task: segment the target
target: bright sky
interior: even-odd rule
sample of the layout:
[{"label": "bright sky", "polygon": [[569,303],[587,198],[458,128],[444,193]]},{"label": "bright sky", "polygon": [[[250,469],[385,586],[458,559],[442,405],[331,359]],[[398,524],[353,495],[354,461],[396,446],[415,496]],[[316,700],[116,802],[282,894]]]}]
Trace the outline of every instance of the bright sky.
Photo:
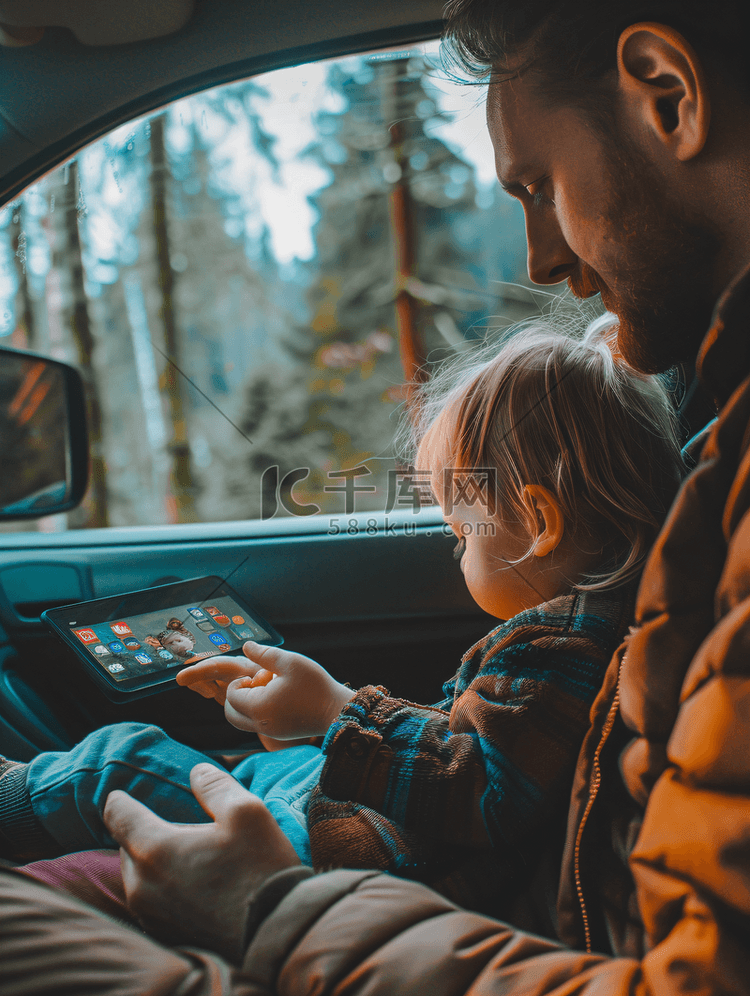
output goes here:
[{"label": "bright sky", "polygon": [[[258,236],[259,213],[270,229],[274,255],[282,265],[295,259],[311,259],[315,252],[311,232],[317,217],[307,198],[330,181],[330,174],[313,160],[300,159],[300,153],[319,138],[312,119],[321,110],[344,111],[343,99],[324,85],[329,63],[324,62],[288,68],[257,77],[255,82],[269,92],[267,98],[254,97],[253,106],[261,117],[263,129],[276,139],[273,150],[280,163],[280,177],[276,177],[255,150],[247,121],[240,112],[236,123],[230,127],[199,98],[190,98],[174,106],[171,119],[170,141],[176,149],[187,148],[192,113],[197,113],[197,126],[215,145],[214,162],[221,165],[221,181],[237,193],[245,209],[246,233],[250,242]],[[486,131],[482,88],[461,86],[449,81],[438,68],[430,82],[438,108],[450,117],[435,133],[475,166],[478,185],[486,187],[496,183],[490,142]],[[416,48],[437,62],[438,42],[434,42]],[[346,62],[357,65],[363,57],[354,57]],[[195,108],[203,104],[199,113],[190,109]]]},{"label": "bright sky", "polygon": [[[330,63],[323,62],[279,70],[257,77],[254,82],[268,92],[266,97],[256,94],[250,98],[253,110],[260,115],[263,129],[274,138],[274,153],[280,164],[278,176],[256,148],[249,118],[240,98],[217,101],[216,90],[183,99],[170,108],[168,144],[177,159],[191,147],[194,127],[213,150],[211,154],[215,181],[232,194],[235,216],[227,219],[226,229],[233,236],[245,236],[248,255],[256,251],[263,222],[269,227],[273,251],[280,265],[314,256],[312,231],[317,218],[308,198],[330,182],[330,172],[312,159],[299,158],[305,148],[320,138],[312,120],[321,109],[339,113],[344,110],[344,99],[324,85]],[[86,210],[87,236],[98,264],[92,278],[103,284],[118,279],[119,267],[131,263],[139,251],[133,232],[149,188],[143,186],[141,163],[148,150],[149,122],[142,119],[122,127],[82,151],[78,158],[84,196],[78,207]],[[432,132],[474,166],[477,186],[488,189],[496,183],[491,148],[484,120],[484,88],[458,85],[447,79],[439,66],[437,41],[408,49],[427,55],[437,68],[425,86],[448,119]],[[42,181],[24,194],[26,223],[29,227],[31,270],[41,277],[50,265],[44,237],[34,235],[47,208]],[[15,281],[9,258],[0,269],[0,335],[10,330],[11,314],[5,302],[12,298]],[[353,69],[363,61],[360,55],[344,61]],[[33,257],[34,246],[44,248],[44,257]],[[0,225],[7,224],[8,208],[0,221]]]},{"label": "bright sky", "polygon": [[[311,120],[315,112],[322,109],[340,112],[344,108],[336,96],[324,86],[328,63],[314,63],[278,71],[257,78],[257,82],[268,90],[271,97],[269,101],[259,103],[265,130],[277,137],[276,153],[285,163],[282,172],[284,187],[280,187],[269,178],[261,182],[258,191],[264,217],[270,228],[276,257],[283,264],[293,258],[308,259],[314,254],[312,227],[316,219],[306,198],[328,182],[326,174],[316,164],[294,161],[300,152],[318,137]],[[438,68],[431,82],[438,108],[452,118],[435,130],[438,136],[461,152],[462,157],[474,165],[478,184],[485,187],[496,183],[491,146],[485,125],[483,88],[460,86],[449,81]],[[419,51],[436,59],[439,46],[434,42],[410,50]]]}]

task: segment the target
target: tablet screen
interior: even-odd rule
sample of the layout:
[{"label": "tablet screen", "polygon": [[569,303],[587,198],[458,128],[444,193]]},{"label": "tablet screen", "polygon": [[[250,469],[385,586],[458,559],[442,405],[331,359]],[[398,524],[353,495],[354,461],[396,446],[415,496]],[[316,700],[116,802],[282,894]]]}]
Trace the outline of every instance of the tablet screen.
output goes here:
[{"label": "tablet screen", "polygon": [[282,641],[273,628],[241,601],[241,597],[219,578],[205,578],[68,606],[48,611],[43,615],[53,627],[101,677],[127,691],[169,677],[164,672],[169,671],[173,674],[182,667],[211,656],[236,653],[247,640],[277,645]]},{"label": "tablet screen", "polygon": [[110,622],[78,626],[75,619],[71,621],[71,631],[96,662],[117,681],[172,667],[179,663],[189,664],[206,657],[238,650],[246,640],[264,641],[270,635],[256,623],[229,597],[217,598],[210,604],[202,606],[186,604],[175,606],[170,609],[133,615]]}]

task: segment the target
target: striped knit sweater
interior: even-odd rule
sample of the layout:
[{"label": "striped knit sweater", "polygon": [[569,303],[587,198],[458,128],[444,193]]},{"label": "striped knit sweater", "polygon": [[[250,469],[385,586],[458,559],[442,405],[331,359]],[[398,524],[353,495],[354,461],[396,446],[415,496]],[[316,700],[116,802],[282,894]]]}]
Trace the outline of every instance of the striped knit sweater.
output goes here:
[{"label": "striped knit sweater", "polygon": [[610,592],[585,592],[561,596],[502,623],[465,653],[457,675],[442,687],[447,698],[431,707],[394,698],[381,686],[362,687],[331,726],[322,746],[326,759],[321,778],[309,801],[308,822],[314,867],[377,868],[425,882],[469,908],[498,912],[498,897],[510,898],[517,885],[528,883],[551,821],[566,809],[577,755],[588,724],[589,708],[600,687],[608,662],[627,631],[633,611],[633,586]]}]

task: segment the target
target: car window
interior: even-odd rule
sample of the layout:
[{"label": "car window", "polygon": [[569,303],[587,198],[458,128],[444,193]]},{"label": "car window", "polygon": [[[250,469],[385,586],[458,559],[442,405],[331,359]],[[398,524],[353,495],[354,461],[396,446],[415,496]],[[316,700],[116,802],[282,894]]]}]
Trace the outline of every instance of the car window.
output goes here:
[{"label": "car window", "polygon": [[491,329],[537,312],[542,297],[527,289],[523,219],[519,207],[497,186],[484,125],[482,89],[455,85],[440,67],[437,42],[407,50],[378,52],[276,71],[182,99],[162,111],[118,128],[39,181],[0,214],[0,341],[76,363],[86,379],[93,457],[91,486],[82,507],[70,513],[12,527],[47,530],[367,512],[405,503],[393,490],[398,476],[391,443],[405,393],[402,354],[413,339],[430,359],[472,347]]}]

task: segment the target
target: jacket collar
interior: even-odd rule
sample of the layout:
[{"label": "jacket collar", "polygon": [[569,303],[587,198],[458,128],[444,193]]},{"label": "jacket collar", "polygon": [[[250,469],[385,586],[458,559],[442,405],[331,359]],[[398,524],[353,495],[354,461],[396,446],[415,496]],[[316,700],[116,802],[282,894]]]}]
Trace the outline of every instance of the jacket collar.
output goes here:
[{"label": "jacket collar", "polygon": [[697,370],[702,383],[721,409],[738,386],[750,373],[750,265],[729,284],[717,303],[710,328],[700,348],[697,361]]}]

